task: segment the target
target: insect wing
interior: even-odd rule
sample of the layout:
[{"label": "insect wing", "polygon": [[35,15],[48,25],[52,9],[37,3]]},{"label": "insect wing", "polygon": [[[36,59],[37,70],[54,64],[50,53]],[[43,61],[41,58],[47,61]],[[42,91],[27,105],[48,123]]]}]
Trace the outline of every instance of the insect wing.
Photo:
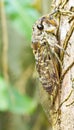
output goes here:
[{"label": "insect wing", "polygon": [[[48,119],[49,123],[51,125],[51,123],[55,124],[55,121],[57,117],[57,114],[56,113],[54,113],[54,108],[50,106],[52,106],[53,98],[52,96],[49,96],[49,94],[43,88],[41,84],[37,87],[37,90],[38,92],[37,93],[38,93],[39,102],[40,102],[40,104],[42,105],[42,107],[47,117],[47,118]],[[53,113],[54,113],[54,114]]]}]

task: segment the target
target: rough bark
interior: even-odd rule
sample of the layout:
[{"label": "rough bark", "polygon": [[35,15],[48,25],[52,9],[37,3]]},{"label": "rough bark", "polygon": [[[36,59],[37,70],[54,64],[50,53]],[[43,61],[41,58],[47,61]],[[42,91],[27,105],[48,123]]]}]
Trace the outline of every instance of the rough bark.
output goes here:
[{"label": "rough bark", "polygon": [[[64,103],[62,104],[60,108],[59,119],[57,122],[55,126],[53,126],[53,130],[74,130],[74,72],[73,74],[74,70],[74,66],[71,66],[66,73],[62,82],[61,91],[58,97],[59,99],[60,97],[60,105],[64,100]],[[69,22],[70,16],[68,15],[61,15],[60,22],[59,37],[60,35],[60,44],[66,48],[66,52],[64,56],[63,65],[62,73],[66,70],[68,66],[70,66],[73,61],[74,63],[74,28],[74,13],[73,15],[73,20]],[[68,0],[67,4],[64,6],[64,10],[70,11],[69,10],[72,8],[70,7],[74,7],[74,0]],[[61,0],[56,0],[56,4],[57,6],[59,2],[60,3]],[[70,33],[71,29],[71,25],[73,28],[73,29],[71,35]],[[68,42],[67,46],[64,46],[65,41],[67,44]],[[57,104],[59,104],[58,101],[57,99]],[[64,0],[62,1],[65,2]],[[62,58],[62,53],[61,56]],[[70,35],[69,37],[69,33]],[[73,23],[73,25],[73,26],[72,25]]]}]

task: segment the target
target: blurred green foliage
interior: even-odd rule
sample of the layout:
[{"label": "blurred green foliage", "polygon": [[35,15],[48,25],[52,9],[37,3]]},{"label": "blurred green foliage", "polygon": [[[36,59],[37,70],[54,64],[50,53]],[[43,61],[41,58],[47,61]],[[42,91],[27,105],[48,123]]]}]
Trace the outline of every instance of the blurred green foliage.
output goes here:
[{"label": "blurred green foliage", "polygon": [[24,113],[28,114],[32,113],[33,109],[35,109],[36,105],[37,105],[35,101],[33,101],[30,97],[26,95],[24,96],[19,93],[15,88],[6,83],[3,79],[3,78],[0,77],[0,110],[5,111],[3,110],[14,112],[20,114],[26,114]]},{"label": "blurred green foliage", "polygon": [[[7,74],[9,78],[9,81],[7,82],[4,76],[3,63],[3,47],[2,30],[1,19],[0,22],[0,53],[2,61],[1,59],[0,62],[0,111],[4,113],[9,111],[10,115],[9,122],[13,123],[16,127],[9,127],[13,125],[8,125],[8,128],[7,125],[7,121],[6,124],[5,130],[8,130],[11,128],[11,130],[17,130],[15,129],[22,130],[45,130],[47,125],[47,121],[43,114],[43,112],[37,101],[38,99],[37,94],[36,87],[40,86],[39,85],[37,78],[37,75],[35,71],[35,66],[34,62],[35,62],[31,46],[31,39],[32,31],[32,27],[34,23],[41,15],[40,13],[33,5],[35,1],[36,0],[5,0],[5,6],[4,6],[6,17],[8,41],[7,55],[7,59],[5,59],[9,62],[7,64],[8,70]],[[32,119],[28,119],[24,118],[25,122],[24,120],[22,124],[22,115],[26,116],[24,115],[30,116],[28,117]],[[7,119],[4,114],[3,116],[3,120],[5,119],[6,122]],[[12,115],[11,113],[14,113],[12,117]],[[4,124],[5,127],[5,122]],[[5,129],[0,129],[3,130]],[[16,117],[15,115],[16,113]],[[42,123],[42,127],[41,125]]]},{"label": "blurred green foliage", "polygon": [[[1,75],[0,80],[0,110],[3,111],[9,111],[21,114],[27,113],[25,114],[30,114],[36,109],[37,103],[34,99],[29,96],[28,96],[27,92],[25,95],[20,94],[16,88],[15,89],[15,84],[14,77],[20,78],[20,76],[23,72],[25,69],[25,72],[28,67],[29,69],[31,65],[34,65],[34,60],[32,51],[30,42],[31,44],[32,27],[37,18],[40,16],[40,13],[32,7],[32,4],[33,0],[24,0],[26,1],[21,0],[17,1],[18,0],[6,0],[4,1],[5,5],[5,10],[6,16],[7,21],[9,21],[15,29],[16,30],[19,32],[19,35],[16,34],[16,32],[14,33],[15,37],[13,35],[13,31],[9,32],[11,30],[9,27],[9,23],[7,23],[8,33],[8,39],[9,43],[8,48],[8,61],[9,61],[8,65],[10,69],[9,68],[10,73],[9,76],[11,79],[10,83],[7,84],[5,80]],[[24,44],[27,45],[23,47],[22,45],[22,41],[20,39],[21,45],[20,44],[18,41],[19,38],[18,37],[22,35],[24,37],[25,37],[26,42],[23,42],[23,46]],[[32,85],[27,83],[30,81],[28,80],[30,76],[28,76],[25,86],[26,85],[28,84],[27,88],[29,85]],[[21,65],[18,68],[19,61]],[[20,74],[18,76],[18,74],[20,70]],[[19,59],[18,60],[18,56],[19,54]],[[21,51],[22,50],[23,52],[22,54]],[[29,73],[29,71],[26,72]],[[23,50],[22,49],[24,48],[24,50]],[[27,77],[26,74],[25,76]],[[31,81],[32,83],[32,78]],[[12,34],[10,33],[12,32]],[[15,42],[14,40],[15,38]],[[17,51],[16,49],[17,47]],[[20,51],[20,47],[21,49]],[[21,54],[20,56],[20,52]],[[24,55],[25,53],[25,57]],[[12,72],[13,70],[13,74]],[[25,82],[24,80],[23,82]],[[10,35],[11,34],[11,37]],[[32,75],[32,72],[31,73]]]},{"label": "blurred green foliage", "polygon": [[33,0],[24,0],[26,1],[21,0],[17,1],[18,0],[5,0],[6,6],[6,11],[15,27],[17,27],[17,29],[19,29],[21,33],[23,33],[26,37],[28,41],[31,41],[32,30],[32,26],[35,21],[37,20],[40,15],[40,13],[36,10],[32,8],[32,4]]}]

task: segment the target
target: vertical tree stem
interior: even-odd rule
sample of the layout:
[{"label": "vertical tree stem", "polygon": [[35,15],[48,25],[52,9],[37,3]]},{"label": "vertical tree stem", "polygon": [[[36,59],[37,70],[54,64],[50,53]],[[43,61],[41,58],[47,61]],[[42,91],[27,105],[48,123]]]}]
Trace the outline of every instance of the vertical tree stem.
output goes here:
[{"label": "vertical tree stem", "polygon": [[6,78],[7,83],[9,81],[8,70],[8,36],[7,31],[6,18],[4,7],[4,0],[1,0],[1,18],[2,32],[2,41],[3,45],[1,46],[3,46],[2,59],[2,61],[3,73],[5,80]]}]

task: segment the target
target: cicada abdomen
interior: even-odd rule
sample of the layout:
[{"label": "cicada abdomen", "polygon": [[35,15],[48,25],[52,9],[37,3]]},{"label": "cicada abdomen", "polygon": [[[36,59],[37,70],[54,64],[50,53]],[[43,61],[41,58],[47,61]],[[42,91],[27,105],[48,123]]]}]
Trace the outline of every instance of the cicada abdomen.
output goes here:
[{"label": "cicada abdomen", "polygon": [[[55,101],[58,90],[59,82],[59,78],[58,65],[58,61],[56,55],[57,55],[56,48],[60,49],[59,48],[58,41],[56,36],[57,30],[57,22],[52,18],[48,16],[44,16],[41,18],[34,24],[33,29],[32,40],[32,44],[33,52],[35,57],[36,63],[36,68],[39,75],[39,79],[43,87],[43,88],[42,92],[44,90],[47,95],[49,95],[48,99],[46,100],[50,100],[49,102],[47,101],[43,101],[43,103],[42,103],[42,101],[41,102],[44,108],[45,109],[47,109],[47,113],[48,113],[49,109],[51,108]],[[48,107],[49,108],[46,108],[46,107],[46,103],[44,103],[45,102],[48,102]],[[46,96],[45,94],[44,97]]]}]

